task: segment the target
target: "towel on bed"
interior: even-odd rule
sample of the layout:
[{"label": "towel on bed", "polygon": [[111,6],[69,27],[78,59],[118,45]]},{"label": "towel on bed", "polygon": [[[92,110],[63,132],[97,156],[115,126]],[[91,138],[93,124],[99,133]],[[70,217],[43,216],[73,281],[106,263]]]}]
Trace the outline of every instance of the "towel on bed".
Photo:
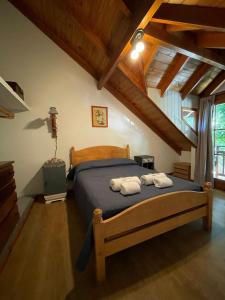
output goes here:
[{"label": "towel on bed", "polygon": [[162,176],[166,177],[166,174],[164,173],[149,173],[151,174],[144,175],[143,174],[140,178],[142,184],[145,185],[150,185],[154,184],[153,178],[154,179],[156,177]]},{"label": "towel on bed", "polygon": [[155,176],[153,180],[155,187],[162,188],[173,186],[173,182],[169,177],[165,176]]},{"label": "towel on bed", "polygon": [[136,182],[140,185],[141,185],[141,183],[140,179],[136,176],[132,176],[130,177],[125,177],[115,178],[110,180],[110,187],[111,187],[113,191],[120,191],[121,189],[121,185],[123,182],[127,182],[131,181]]},{"label": "towel on bed", "polygon": [[141,190],[140,185],[138,182],[134,181],[125,181],[121,184],[121,188],[120,193],[123,195],[130,195],[140,193]]}]

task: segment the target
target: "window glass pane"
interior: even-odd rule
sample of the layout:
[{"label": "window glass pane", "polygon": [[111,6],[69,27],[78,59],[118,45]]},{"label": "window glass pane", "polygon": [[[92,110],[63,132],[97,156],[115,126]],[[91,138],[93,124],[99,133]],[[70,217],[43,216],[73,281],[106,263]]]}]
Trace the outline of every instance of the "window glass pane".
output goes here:
[{"label": "window glass pane", "polygon": [[218,130],[215,130],[215,146],[225,146],[225,130],[221,130],[222,129]]},{"label": "window glass pane", "polygon": [[214,176],[221,178],[225,178],[225,103],[221,104],[216,105],[215,109],[214,120]]},{"label": "window glass pane", "polygon": [[221,128],[225,129],[225,103],[221,104],[216,105],[215,118],[215,128],[217,129]]}]

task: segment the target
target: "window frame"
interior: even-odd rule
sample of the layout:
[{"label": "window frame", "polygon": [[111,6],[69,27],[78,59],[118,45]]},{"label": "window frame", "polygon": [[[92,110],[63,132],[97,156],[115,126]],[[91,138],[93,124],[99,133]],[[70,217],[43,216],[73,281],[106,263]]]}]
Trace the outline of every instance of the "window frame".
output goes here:
[{"label": "window frame", "polygon": [[[198,126],[199,112],[197,108],[189,107],[183,107],[182,105],[181,110],[181,118],[190,129],[196,134],[197,134],[198,130]],[[191,126],[186,120],[183,115],[183,109],[191,110],[191,111],[195,112],[196,116],[196,130],[193,128]]]}]

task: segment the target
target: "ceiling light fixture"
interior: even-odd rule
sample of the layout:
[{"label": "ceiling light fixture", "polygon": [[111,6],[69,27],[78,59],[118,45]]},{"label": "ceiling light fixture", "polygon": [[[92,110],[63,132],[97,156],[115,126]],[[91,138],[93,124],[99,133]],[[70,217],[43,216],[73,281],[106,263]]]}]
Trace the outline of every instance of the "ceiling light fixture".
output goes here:
[{"label": "ceiling light fixture", "polygon": [[139,53],[143,51],[145,47],[144,43],[143,43],[142,39],[144,35],[144,30],[142,29],[138,29],[133,36],[131,40],[132,50],[130,54],[131,58],[134,60],[135,60],[139,57]]},{"label": "ceiling light fixture", "polygon": [[135,49],[132,50],[130,55],[133,60],[136,60],[139,56],[139,52]]},{"label": "ceiling light fixture", "polygon": [[145,46],[143,42],[141,41],[140,41],[136,43],[135,47],[136,51],[140,53],[141,52],[144,50]]}]

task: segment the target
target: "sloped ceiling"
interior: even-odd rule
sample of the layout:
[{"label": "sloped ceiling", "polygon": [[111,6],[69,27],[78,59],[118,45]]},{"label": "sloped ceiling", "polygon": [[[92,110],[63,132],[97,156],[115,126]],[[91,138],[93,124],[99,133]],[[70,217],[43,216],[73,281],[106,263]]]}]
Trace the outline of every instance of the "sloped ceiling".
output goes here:
[{"label": "sloped ceiling", "polygon": [[[147,95],[145,88],[153,86],[159,88],[160,81],[163,87],[168,85],[161,80],[168,80],[166,72],[170,74],[171,67],[177,71],[167,88],[173,88],[182,89],[190,78],[194,76],[196,82],[196,70],[200,69],[201,78],[190,89],[190,83],[182,93],[182,97],[191,92],[201,94],[220,74],[220,82],[225,69],[225,58],[220,46],[220,53],[216,50],[206,49],[199,46],[195,46],[193,42],[187,42],[187,38],[198,39],[196,31],[201,32],[207,29],[219,28],[223,33],[224,23],[214,24],[213,20],[209,20],[210,26],[200,23],[200,26],[196,20],[185,20],[185,24],[181,24],[181,20],[176,20],[178,23],[166,19],[167,10],[177,9],[177,3],[181,9],[181,17],[184,12],[185,4],[199,5],[200,1],[196,1],[124,0],[92,0],[9,0],[17,8],[94,77],[96,78],[98,88],[105,87],[175,150],[179,153],[183,150],[190,150],[191,145],[195,145],[193,141],[189,140],[167,117],[154,103]],[[139,61],[131,63],[129,55],[131,48],[129,41],[139,27],[145,28],[145,33],[146,50]],[[215,6],[215,2],[225,7],[220,1],[205,1],[207,6]],[[192,22],[191,26],[187,26],[187,21]],[[176,3],[169,4],[163,2]]]}]

